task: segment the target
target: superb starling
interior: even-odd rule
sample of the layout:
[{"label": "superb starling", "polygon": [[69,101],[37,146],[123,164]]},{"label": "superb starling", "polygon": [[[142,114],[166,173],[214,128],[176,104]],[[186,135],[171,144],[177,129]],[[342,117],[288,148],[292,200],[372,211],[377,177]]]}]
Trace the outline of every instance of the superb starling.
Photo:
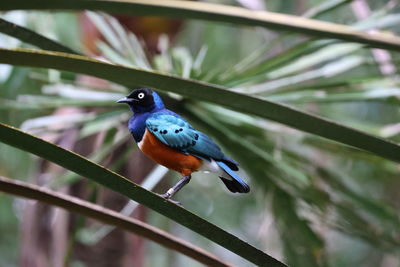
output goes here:
[{"label": "superb starling", "polygon": [[147,88],[143,88],[135,90],[125,97],[117,101],[119,103],[127,103],[133,113],[128,123],[128,128],[142,152],[159,164],[176,171],[180,173],[182,177],[178,183],[167,191],[162,197],[169,199],[190,181],[192,173],[196,171],[203,171],[216,173],[231,192],[246,193],[250,191],[250,188],[235,172],[239,170],[237,162],[226,156],[212,139],[205,134],[195,129],[184,119],[179,115],[165,108],[162,100],[156,92]]}]

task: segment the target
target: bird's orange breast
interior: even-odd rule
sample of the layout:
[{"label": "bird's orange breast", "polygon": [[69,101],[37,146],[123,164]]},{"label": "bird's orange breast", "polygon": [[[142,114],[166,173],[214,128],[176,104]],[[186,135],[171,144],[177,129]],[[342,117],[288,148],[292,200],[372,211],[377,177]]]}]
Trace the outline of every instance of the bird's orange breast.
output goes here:
[{"label": "bird's orange breast", "polygon": [[139,147],[142,151],[146,155],[158,163],[170,169],[174,170],[178,172],[183,176],[189,175],[193,172],[198,170],[202,164],[202,160],[194,156],[181,153],[167,146],[157,139],[157,137],[147,130],[146,130],[142,140],[139,144]]}]

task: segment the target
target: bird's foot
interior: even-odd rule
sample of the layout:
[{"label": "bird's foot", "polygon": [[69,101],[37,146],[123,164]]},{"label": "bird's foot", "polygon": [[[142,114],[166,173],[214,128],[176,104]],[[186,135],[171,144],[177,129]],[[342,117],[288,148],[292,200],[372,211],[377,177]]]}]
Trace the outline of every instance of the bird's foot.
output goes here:
[{"label": "bird's foot", "polygon": [[177,205],[183,206],[182,205],[182,203],[178,201],[172,200],[171,197],[173,196],[172,191],[171,193],[169,189],[167,192],[163,194],[160,194],[158,195],[165,199]]},{"label": "bird's foot", "polygon": [[167,200],[172,202],[173,203],[177,205],[182,206],[182,203],[178,201],[171,199],[172,195],[167,192],[165,193],[160,195],[159,193],[159,196]]},{"label": "bird's foot", "polygon": [[171,194],[170,194],[167,192],[163,194],[159,194],[159,196],[163,197],[163,198],[168,200],[172,197]]},{"label": "bird's foot", "polygon": [[183,177],[177,182],[179,183],[176,184],[165,193],[161,195],[160,196],[167,200],[168,200],[175,204],[183,206],[182,205],[182,203],[172,200],[171,198],[179,191],[190,181],[191,177],[192,176],[188,175]]},{"label": "bird's foot", "polygon": [[170,199],[167,200],[171,202],[174,204],[178,205],[179,206],[183,206],[183,204],[181,202]]},{"label": "bird's foot", "polygon": [[175,191],[173,188],[170,188],[168,191],[161,195],[160,196],[166,199],[169,199],[173,197],[176,192]]}]

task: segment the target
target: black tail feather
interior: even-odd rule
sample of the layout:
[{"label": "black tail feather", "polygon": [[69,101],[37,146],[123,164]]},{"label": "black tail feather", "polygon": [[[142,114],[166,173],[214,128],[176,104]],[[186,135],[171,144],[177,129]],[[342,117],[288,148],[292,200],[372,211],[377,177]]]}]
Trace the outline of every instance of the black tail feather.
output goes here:
[{"label": "black tail feather", "polygon": [[234,193],[247,193],[250,191],[250,187],[246,184],[244,184],[244,185],[235,180],[229,180],[223,177],[220,177],[220,178],[223,182],[225,185],[229,190],[230,191]]},{"label": "black tail feather", "polygon": [[239,170],[238,165],[236,162],[228,158],[226,159],[220,160],[223,162],[231,169],[234,171],[238,171]]}]

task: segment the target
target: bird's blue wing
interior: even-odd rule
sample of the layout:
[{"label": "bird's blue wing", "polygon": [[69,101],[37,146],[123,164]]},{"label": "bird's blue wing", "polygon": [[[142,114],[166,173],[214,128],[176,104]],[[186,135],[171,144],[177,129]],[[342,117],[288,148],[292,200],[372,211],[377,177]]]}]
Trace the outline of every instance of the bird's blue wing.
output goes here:
[{"label": "bird's blue wing", "polygon": [[226,158],[217,145],[206,135],[196,130],[186,121],[184,119],[173,113],[169,114],[161,113],[153,113],[146,121],[146,128],[157,137],[160,141],[166,145],[183,153],[190,154],[208,159],[220,159],[222,160]]},{"label": "bird's blue wing", "polygon": [[195,130],[184,120],[178,117],[169,114],[157,113],[153,113],[146,121],[146,125],[147,129],[157,137],[160,141],[166,145],[178,150],[184,150],[194,145],[199,137]]}]

